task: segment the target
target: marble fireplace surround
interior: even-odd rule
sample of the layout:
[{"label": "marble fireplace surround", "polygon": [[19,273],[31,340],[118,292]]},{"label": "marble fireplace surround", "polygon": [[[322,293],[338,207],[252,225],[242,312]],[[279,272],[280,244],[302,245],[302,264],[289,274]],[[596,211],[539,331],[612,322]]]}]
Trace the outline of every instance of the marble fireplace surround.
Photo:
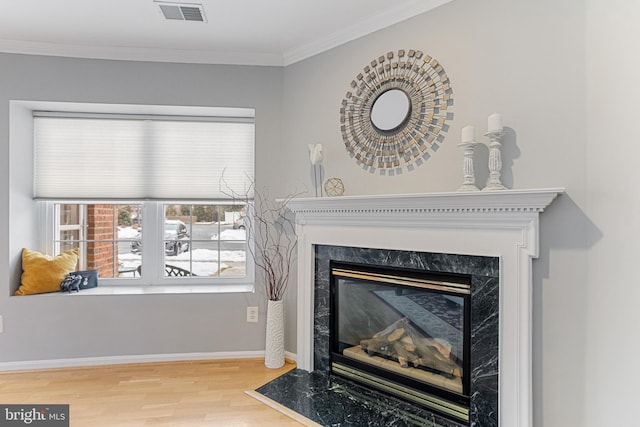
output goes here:
[{"label": "marble fireplace surround", "polygon": [[532,259],[538,256],[539,234],[539,215],[556,197],[565,191],[560,188],[545,189],[416,194],[349,196],[330,198],[297,198],[289,201],[289,207],[295,213],[298,238],[297,368],[310,372],[314,370],[314,289],[315,245],[326,245],[495,257],[500,258],[499,303],[499,408],[498,421],[500,426],[532,427],[531,297],[532,277]]}]

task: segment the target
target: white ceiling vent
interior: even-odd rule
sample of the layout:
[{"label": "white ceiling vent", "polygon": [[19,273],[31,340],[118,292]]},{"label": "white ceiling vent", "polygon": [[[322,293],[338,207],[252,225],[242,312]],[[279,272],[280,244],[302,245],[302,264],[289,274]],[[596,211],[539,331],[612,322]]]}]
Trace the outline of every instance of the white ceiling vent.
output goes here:
[{"label": "white ceiling vent", "polygon": [[155,1],[165,19],[170,20],[190,21],[201,22],[206,22],[206,18],[203,6],[200,4],[191,3],[159,2]]}]

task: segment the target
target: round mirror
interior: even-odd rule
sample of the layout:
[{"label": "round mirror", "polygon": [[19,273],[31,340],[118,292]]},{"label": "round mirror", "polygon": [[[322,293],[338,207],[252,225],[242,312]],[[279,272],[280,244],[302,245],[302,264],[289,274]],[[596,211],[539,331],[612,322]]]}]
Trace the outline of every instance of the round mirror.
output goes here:
[{"label": "round mirror", "polygon": [[371,121],[376,128],[382,131],[392,131],[397,129],[404,124],[410,114],[411,110],[410,100],[406,93],[400,89],[391,89],[381,94],[374,102],[370,114]]},{"label": "round mirror", "polygon": [[427,161],[443,141],[453,115],[448,109],[453,104],[451,84],[443,68],[433,57],[416,50],[389,52],[374,59],[352,80],[340,106],[340,128],[345,148],[359,166],[371,173],[394,175],[413,170]]}]

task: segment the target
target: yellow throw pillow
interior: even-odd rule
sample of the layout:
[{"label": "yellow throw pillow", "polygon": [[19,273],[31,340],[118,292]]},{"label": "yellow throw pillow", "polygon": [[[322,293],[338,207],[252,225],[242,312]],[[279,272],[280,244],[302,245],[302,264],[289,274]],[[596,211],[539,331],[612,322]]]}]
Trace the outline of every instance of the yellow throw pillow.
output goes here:
[{"label": "yellow throw pillow", "polygon": [[55,257],[48,256],[41,253],[24,248],[22,252],[22,270],[21,285],[14,295],[27,295],[60,291],[60,284],[69,273],[75,271],[78,260],[79,250],[77,249],[65,252]]}]

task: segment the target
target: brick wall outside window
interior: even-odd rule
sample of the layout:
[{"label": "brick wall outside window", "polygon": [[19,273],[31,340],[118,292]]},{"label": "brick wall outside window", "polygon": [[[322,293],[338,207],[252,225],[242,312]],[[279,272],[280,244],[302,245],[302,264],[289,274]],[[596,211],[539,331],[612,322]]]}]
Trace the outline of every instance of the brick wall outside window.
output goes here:
[{"label": "brick wall outside window", "polygon": [[115,260],[117,256],[117,246],[114,251],[113,243],[108,241],[102,242],[98,240],[108,240],[113,241],[116,237],[113,231],[117,229],[116,225],[117,212],[114,212],[113,205],[87,205],[87,240],[88,240],[86,257],[87,263],[87,269],[92,270],[92,269],[99,270],[99,277],[114,277],[114,270]]}]

